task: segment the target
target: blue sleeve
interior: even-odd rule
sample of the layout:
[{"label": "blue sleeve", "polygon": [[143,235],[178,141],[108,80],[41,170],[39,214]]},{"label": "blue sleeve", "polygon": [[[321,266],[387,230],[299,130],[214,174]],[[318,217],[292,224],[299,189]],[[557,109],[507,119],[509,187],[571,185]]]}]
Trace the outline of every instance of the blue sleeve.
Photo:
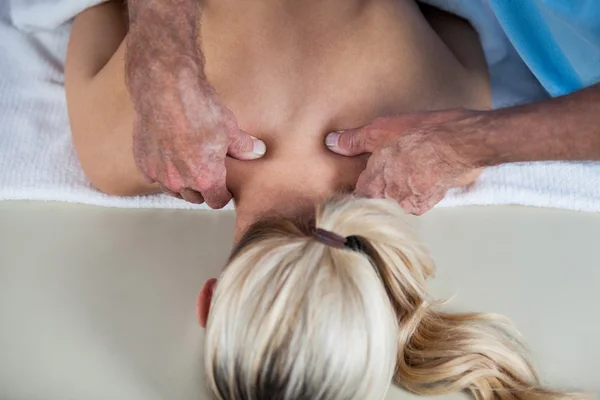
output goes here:
[{"label": "blue sleeve", "polygon": [[563,95],[600,82],[600,0],[489,0],[490,5],[504,30],[520,55],[536,77],[550,94],[554,96]]}]

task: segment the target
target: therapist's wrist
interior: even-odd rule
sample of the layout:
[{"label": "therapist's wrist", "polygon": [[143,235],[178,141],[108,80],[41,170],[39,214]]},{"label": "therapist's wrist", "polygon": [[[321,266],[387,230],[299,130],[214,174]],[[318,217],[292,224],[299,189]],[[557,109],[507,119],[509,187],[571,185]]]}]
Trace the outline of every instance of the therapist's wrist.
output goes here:
[{"label": "therapist's wrist", "polygon": [[475,167],[487,167],[497,165],[503,163],[505,159],[509,158],[507,153],[511,151],[512,147],[510,143],[511,139],[504,131],[506,116],[500,115],[494,111],[468,110],[459,110],[457,119],[445,122],[451,129],[442,130],[442,132],[448,131],[447,140],[451,142],[452,146],[464,162]]},{"label": "therapist's wrist", "polygon": [[543,161],[589,161],[600,160],[600,83],[571,94],[541,102],[497,110],[481,112],[480,121],[481,129],[476,141],[479,143],[476,160],[483,165],[490,166],[506,163]]},{"label": "therapist's wrist", "polygon": [[561,145],[559,137],[551,134],[546,127],[547,122],[543,122],[544,116],[543,110],[537,107],[518,107],[487,111],[478,111],[477,128],[473,130],[469,155],[474,165],[485,167],[495,166],[507,163],[538,161],[556,158]]},{"label": "therapist's wrist", "polygon": [[181,28],[186,29],[186,26],[179,26],[177,23],[186,18],[194,27],[197,21],[197,14],[200,8],[198,0],[126,0],[128,10],[129,22],[134,23],[140,20],[145,20],[150,19],[156,22],[160,25],[170,25],[175,28]]},{"label": "therapist's wrist", "polygon": [[165,79],[181,70],[190,71],[190,74],[202,79],[204,66],[204,58],[200,48],[197,32],[200,10],[198,2],[194,0],[129,0],[128,6],[129,10],[130,29],[127,37],[126,62],[126,71],[127,83],[130,90],[138,88],[142,91],[151,83],[149,75],[156,79]]},{"label": "therapist's wrist", "polygon": [[130,27],[127,41],[136,45],[129,47],[128,51],[146,54],[156,58],[168,58],[180,56],[187,56],[202,59],[199,48],[198,27],[201,9],[198,0],[129,0],[128,5],[129,21]]}]

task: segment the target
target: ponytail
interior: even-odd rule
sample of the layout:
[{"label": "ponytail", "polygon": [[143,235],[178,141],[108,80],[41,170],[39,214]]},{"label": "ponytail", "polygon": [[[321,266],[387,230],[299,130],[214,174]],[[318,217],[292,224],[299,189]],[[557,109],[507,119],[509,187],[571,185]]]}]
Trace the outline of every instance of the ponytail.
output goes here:
[{"label": "ponytail", "polygon": [[[476,399],[529,399],[570,398],[574,397],[542,388],[532,366],[525,356],[525,349],[517,339],[518,335],[508,320],[501,316],[490,314],[451,314],[442,312],[429,303],[424,285],[427,277],[434,273],[433,262],[423,247],[415,238],[400,207],[392,201],[366,199],[329,204],[325,214],[338,214],[340,225],[336,228],[346,234],[357,234],[363,239],[362,250],[369,258],[382,280],[398,319],[398,353],[395,377],[396,382],[411,392],[422,395],[437,395],[459,391],[467,391]],[[357,221],[351,220],[354,214]]]},{"label": "ponytail", "polygon": [[539,387],[538,379],[531,365],[524,356],[524,349],[515,338],[515,333],[510,324],[502,317],[489,314],[450,314],[437,311],[423,303],[420,308],[406,318],[400,330],[398,359],[395,379],[408,390],[423,395],[435,395],[464,390],[470,392],[475,399],[535,399],[566,398],[570,396]]}]

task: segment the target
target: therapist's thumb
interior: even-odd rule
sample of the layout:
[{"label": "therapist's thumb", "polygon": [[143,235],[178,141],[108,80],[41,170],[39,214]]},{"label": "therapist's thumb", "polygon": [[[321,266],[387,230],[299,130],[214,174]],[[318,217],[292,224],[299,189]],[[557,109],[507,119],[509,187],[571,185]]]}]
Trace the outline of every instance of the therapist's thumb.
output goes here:
[{"label": "therapist's thumb", "polygon": [[354,156],[366,153],[371,153],[374,149],[374,144],[371,139],[371,135],[367,127],[365,127],[356,129],[329,133],[326,137],[325,142],[327,147],[332,151],[338,154],[346,156]]},{"label": "therapist's thumb", "polygon": [[263,141],[247,133],[238,129],[236,129],[231,131],[230,136],[230,140],[227,153],[232,157],[241,160],[252,160],[260,158],[266,153],[266,146]]}]

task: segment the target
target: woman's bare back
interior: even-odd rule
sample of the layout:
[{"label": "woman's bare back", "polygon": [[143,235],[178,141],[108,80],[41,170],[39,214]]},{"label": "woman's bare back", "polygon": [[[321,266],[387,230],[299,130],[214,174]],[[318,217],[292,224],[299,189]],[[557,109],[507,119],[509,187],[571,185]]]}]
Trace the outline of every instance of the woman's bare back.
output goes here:
[{"label": "woman's bare back", "polygon": [[[415,2],[404,0],[337,0],[300,2],[293,0],[274,1],[266,0],[257,2],[210,2],[203,11],[201,35],[208,79],[245,129],[260,133],[269,141],[276,141],[280,135],[297,134],[321,136],[325,131],[352,128],[366,124],[376,117],[407,111],[458,107],[487,108],[491,102],[485,62],[474,31],[470,32],[473,45],[461,54],[462,60],[446,46],[425,18]],[[463,21],[446,15],[445,20],[437,23],[464,30]]]},{"label": "woman's bare back", "polygon": [[[304,197],[306,201],[352,187],[367,161],[366,157],[345,157],[334,154],[325,147],[324,139],[327,132],[364,126],[377,117],[412,111],[462,107],[484,109],[492,104],[486,63],[475,31],[463,20],[433,9],[426,9],[426,17],[414,0],[332,0],[324,1],[266,0],[254,2],[210,2],[203,11],[200,40],[206,63],[205,71],[208,79],[224,102],[234,113],[241,129],[262,139],[267,144],[267,153],[262,159],[249,162],[227,159],[228,187],[238,201],[238,212],[248,210],[246,214],[255,216],[266,210],[280,209],[287,203],[292,212],[297,206],[297,199]],[[285,193],[278,200],[273,193]]]},{"label": "woman's bare back", "polygon": [[[465,21],[432,9],[423,14],[415,2],[408,0],[315,0],[299,2],[294,0],[269,0],[246,2],[224,0],[204,1],[200,42],[205,56],[207,78],[236,117],[241,128],[266,141],[267,153],[263,159],[250,162],[227,159],[227,184],[237,201],[239,215],[250,198],[260,203],[258,208],[270,208],[272,202],[293,204],[273,195],[274,191],[287,193],[292,197],[327,195],[353,185],[365,165],[366,157],[345,158],[325,149],[324,138],[328,131],[362,126],[378,116],[409,111],[459,107],[488,108],[491,102],[486,63],[475,32]],[[131,152],[133,110],[124,80],[124,42],[127,30],[122,8],[114,1],[86,11],[76,18],[67,57],[66,80],[68,105],[74,141],[85,172],[96,186],[109,193],[132,195],[159,192],[158,186],[147,182],[136,166]]]}]

